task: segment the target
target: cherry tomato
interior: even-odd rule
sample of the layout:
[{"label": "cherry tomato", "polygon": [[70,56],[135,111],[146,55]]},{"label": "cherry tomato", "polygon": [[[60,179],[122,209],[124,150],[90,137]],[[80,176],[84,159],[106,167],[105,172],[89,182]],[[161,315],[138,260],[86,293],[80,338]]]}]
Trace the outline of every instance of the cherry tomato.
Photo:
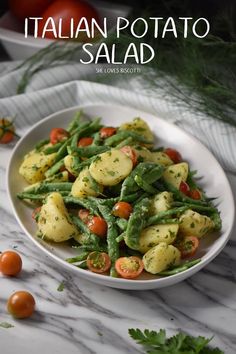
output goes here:
[{"label": "cherry tomato", "polygon": [[[47,7],[46,11],[42,14],[43,20],[39,21],[39,26],[38,30],[39,36],[42,36],[44,27],[46,22],[49,17],[53,18],[56,28],[58,28],[60,19],[62,19],[63,26],[62,27],[62,31],[61,35],[65,37],[70,37],[71,27],[71,19],[74,18],[74,23],[78,23],[82,17],[86,17],[89,27],[93,17],[99,23],[99,17],[97,12],[95,8],[91,5],[84,1],[76,0],[56,0],[48,7]],[[50,31],[45,33],[45,37],[51,39],[55,39],[54,33]],[[90,39],[86,36],[79,38],[84,41],[89,41]],[[83,25],[81,25],[81,29],[84,29]]]},{"label": "cherry tomato", "polygon": [[80,147],[83,147],[91,145],[93,142],[93,138],[91,137],[84,137],[80,139],[78,143],[79,148]]},{"label": "cherry tomato", "polygon": [[90,271],[97,273],[103,273],[107,271],[111,266],[111,262],[110,258],[107,253],[94,251],[89,254],[87,258],[87,265]]},{"label": "cherry tomato", "polygon": [[180,246],[179,248],[181,253],[181,257],[183,258],[187,258],[193,256],[196,252],[199,246],[199,240],[197,237],[193,236],[188,236],[184,238],[180,244]]},{"label": "cherry tomato", "polygon": [[188,195],[190,190],[189,186],[186,182],[182,181],[181,182],[179,188],[179,189],[183,194]]},{"label": "cherry tomato", "polygon": [[182,157],[180,153],[176,150],[171,148],[168,148],[164,150],[164,153],[168,155],[171,160],[175,163],[178,163],[182,161]]},{"label": "cherry tomato", "polygon": [[104,139],[105,139],[115,134],[116,134],[117,130],[116,128],[112,127],[104,127],[100,129],[100,137]]},{"label": "cherry tomato", "polygon": [[120,201],[115,204],[113,208],[113,215],[114,215],[121,218],[128,219],[130,215],[131,214],[133,209],[131,205],[130,204],[126,202]]},{"label": "cherry tomato", "polygon": [[14,293],[13,293],[8,300],[7,305],[7,309],[10,314],[14,317],[19,319],[21,318],[25,318],[30,317],[33,313],[35,309],[35,302],[34,298],[29,292],[23,291],[18,291]]},{"label": "cherry tomato", "polygon": [[50,141],[52,145],[53,143],[53,145],[57,143],[67,139],[69,136],[69,134],[65,129],[61,128],[53,128],[50,133]]},{"label": "cherry tomato", "polygon": [[11,12],[14,16],[20,20],[24,21],[26,17],[37,17],[42,15],[42,14],[46,9],[53,1],[54,0],[9,0],[9,7]]},{"label": "cherry tomato", "polygon": [[15,276],[19,274],[22,268],[22,262],[21,258],[19,254],[13,251],[6,251],[0,254],[0,270],[2,273],[3,274],[9,276]]},{"label": "cherry tomato", "polygon": [[32,213],[32,217],[36,222],[37,220],[37,219],[41,210],[41,207],[38,207],[34,209]]},{"label": "cherry tomato", "polygon": [[201,198],[201,194],[199,190],[198,189],[194,189],[194,190],[189,191],[189,194],[188,192],[189,197],[196,200],[200,200]]},{"label": "cherry tomato", "polygon": [[142,273],[144,266],[142,261],[139,257],[133,256],[129,256],[131,257],[121,257],[117,259],[115,264],[115,268],[118,274],[122,277],[128,279],[132,279],[136,278]]},{"label": "cherry tomato", "polygon": [[14,128],[13,123],[6,119],[2,118],[1,120],[0,118],[0,144],[5,144],[9,143],[13,140],[14,136],[15,129]]},{"label": "cherry tomato", "polygon": [[134,167],[137,163],[138,156],[135,150],[131,147],[127,145],[127,146],[122,147],[120,150],[125,154],[132,160],[132,161]]},{"label": "cherry tomato", "polygon": [[107,225],[106,221],[102,218],[98,216],[94,216],[88,221],[87,225],[90,231],[100,237],[105,237],[107,233]]},{"label": "cherry tomato", "polygon": [[80,209],[78,213],[79,218],[86,224],[87,222],[88,224],[90,214],[89,210],[85,209]]}]

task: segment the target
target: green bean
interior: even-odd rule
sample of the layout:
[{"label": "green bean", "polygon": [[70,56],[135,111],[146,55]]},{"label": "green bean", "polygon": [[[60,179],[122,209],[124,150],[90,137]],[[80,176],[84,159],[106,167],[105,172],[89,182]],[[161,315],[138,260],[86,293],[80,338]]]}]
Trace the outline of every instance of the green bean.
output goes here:
[{"label": "green bean", "polygon": [[148,183],[141,177],[137,175],[134,178],[134,179],[138,186],[146,192],[150,194],[154,194],[158,193],[158,190],[157,189],[153,187]]},{"label": "green bean", "polygon": [[157,224],[159,221],[168,216],[178,214],[178,215],[181,214],[189,208],[185,206],[181,206],[183,207],[179,207],[164,211],[159,212],[158,214],[150,217],[148,219],[146,222],[146,226],[153,225],[153,224]]},{"label": "green bean", "polygon": [[55,182],[47,183],[43,182],[38,186],[30,188],[26,191],[29,193],[37,194],[38,193],[46,193],[56,191],[66,191],[70,192],[72,187],[73,183],[69,182]]},{"label": "green bean", "polygon": [[79,264],[75,266],[82,269],[87,269],[88,268],[86,259],[85,261],[83,261]]},{"label": "green bean", "polygon": [[35,145],[35,150],[39,151],[42,147],[50,142],[50,140],[48,139],[44,139],[40,141]]},{"label": "green bean", "polygon": [[71,152],[75,152],[73,151],[77,148],[78,144],[79,133],[78,132],[74,134],[71,141],[70,148]]},{"label": "green bean", "polygon": [[82,113],[81,109],[80,111],[76,112],[73,119],[72,120],[68,126],[67,131],[71,133],[72,133],[74,129],[75,129],[79,126],[81,119]]},{"label": "green bean", "polygon": [[184,263],[179,266],[172,268],[168,270],[163,271],[157,274],[163,276],[168,276],[177,274],[186,270],[192,267],[197,264],[202,260],[200,259],[195,259],[197,260],[189,261],[188,261]]},{"label": "green bean", "polygon": [[43,149],[43,153],[46,155],[48,155],[54,153],[58,151],[62,144],[63,143],[58,143],[56,144],[55,144],[52,146],[47,147],[44,151]]},{"label": "green bean", "polygon": [[125,195],[121,198],[122,197],[118,197],[118,198],[117,202],[118,201],[133,202],[137,200],[138,197],[143,198],[143,193],[135,192],[137,193],[133,193],[131,194]]},{"label": "green bean", "polygon": [[147,140],[143,135],[138,134],[132,131],[124,130],[125,131],[120,131],[116,134],[110,137],[105,140],[105,145],[111,146],[115,146],[121,142],[123,140],[129,137],[130,137],[137,142],[140,142],[148,144],[152,144],[152,142]]},{"label": "green bean", "polygon": [[66,262],[70,263],[74,263],[82,261],[86,259],[89,253],[90,252],[84,252],[82,253],[77,256],[69,258],[66,259]]},{"label": "green bean", "polygon": [[116,239],[117,244],[118,243],[124,240],[125,234],[125,232],[123,232],[123,233],[119,235]]},{"label": "green bean", "polygon": [[110,149],[106,146],[105,146],[89,145],[91,146],[83,147],[77,147],[72,150],[77,153],[79,156],[84,157],[92,157],[96,155],[100,154],[109,150]]},{"label": "green bean", "polygon": [[125,242],[128,247],[132,249],[136,249],[136,251],[139,247],[139,238],[141,231],[145,225],[146,219],[149,211],[150,203],[150,199],[148,198],[143,198],[139,203],[135,205],[134,209],[129,219],[126,232]]},{"label": "green bean", "polygon": [[64,158],[61,159],[61,160],[57,162],[50,168],[45,172],[45,175],[47,178],[52,176],[56,174],[64,165]]},{"label": "green bean", "polygon": [[111,215],[110,210],[106,205],[98,204],[98,206],[99,210],[103,217],[106,221],[108,226],[107,236],[108,254],[111,260],[111,265],[110,274],[112,277],[116,277],[117,273],[115,269],[115,263],[116,261],[119,257],[119,244],[115,241],[118,236],[118,231],[115,222],[115,218]]},{"label": "green bean", "polygon": [[90,232],[90,231],[87,226],[85,225],[81,219],[73,215],[70,215],[72,221],[79,230],[87,236],[87,239],[85,243],[93,244],[96,246],[100,245],[99,244],[99,240],[100,240],[98,236]]},{"label": "green bean", "polygon": [[129,137],[125,139],[118,144],[117,143],[116,148],[121,148],[127,145],[131,145],[133,141],[133,138],[131,137]]},{"label": "green bean", "polygon": [[220,217],[220,212],[219,214],[218,210],[214,210],[216,211],[210,215],[211,220],[214,222],[214,229],[218,231],[221,230],[222,226],[222,221]]},{"label": "green bean", "polygon": [[141,177],[146,175],[149,171],[155,167],[156,167],[156,164],[147,162],[146,163],[142,162],[144,163],[139,163],[131,173],[123,182],[122,185],[120,197],[120,200],[124,200],[125,195],[130,194],[139,190],[139,186],[137,184],[134,179],[136,175],[139,175]]},{"label": "green bean", "polygon": [[215,212],[216,210],[216,208],[215,207],[207,206],[198,205],[189,203],[174,201],[172,204],[172,206],[185,206],[189,208],[187,209],[191,209],[200,211],[211,212]]},{"label": "green bean", "polygon": [[151,184],[155,182],[160,179],[164,171],[164,167],[160,165],[156,164],[155,164],[151,170],[146,173],[143,177],[145,178],[145,182],[149,184]]},{"label": "green bean", "polygon": [[88,175],[89,183],[91,187],[96,193],[101,194],[101,190],[100,186],[96,181],[91,175],[90,172]]},{"label": "green bean", "polygon": [[98,245],[90,244],[82,244],[84,245],[76,246],[72,246],[72,247],[80,250],[84,252],[86,251],[90,253],[91,252],[95,251],[102,252],[106,252],[107,254],[107,246],[102,244]]},{"label": "green bean", "polygon": [[116,223],[121,230],[124,231],[127,229],[128,221],[126,219],[122,218],[118,218],[117,220],[116,218]]},{"label": "green bean", "polygon": [[92,144],[94,146],[98,146],[102,144],[102,140],[100,136],[100,132],[96,132],[94,135],[93,141]]},{"label": "green bean", "polygon": [[36,194],[32,194],[27,192],[21,192],[23,193],[18,193],[17,196],[19,199],[24,200],[24,199],[41,201],[45,199],[46,195],[38,194],[40,195]]},{"label": "green bean", "polygon": [[88,209],[91,213],[91,214],[95,215],[99,215],[99,213],[97,207],[92,200],[84,198],[79,198],[71,196],[68,196],[64,198],[63,199],[66,205],[67,204],[73,204],[81,206],[84,208]]}]

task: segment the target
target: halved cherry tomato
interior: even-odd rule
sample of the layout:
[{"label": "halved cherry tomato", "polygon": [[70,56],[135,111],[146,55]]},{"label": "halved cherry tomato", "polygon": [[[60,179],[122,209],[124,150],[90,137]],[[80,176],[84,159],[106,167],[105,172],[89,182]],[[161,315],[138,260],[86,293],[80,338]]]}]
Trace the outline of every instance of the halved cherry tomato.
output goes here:
[{"label": "halved cherry tomato", "polygon": [[41,210],[41,207],[38,207],[34,209],[32,213],[32,217],[36,222],[37,220],[37,219]]},{"label": "halved cherry tomato", "polygon": [[179,189],[183,194],[188,195],[190,190],[189,186],[186,182],[182,181],[181,182],[179,188]]},{"label": "halved cherry tomato", "polygon": [[112,127],[104,127],[100,129],[100,137],[104,139],[105,139],[115,134],[116,134],[117,130],[116,128]]},{"label": "halved cherry tomato", "polygon": [[7,305],[7,309],[10,314],[14,317],[19,319],[26,318],[30,317],[33,313],[35,309],[35,302],[34,298],[29,292],[23,291],[18,291],[14,293],[13,293],[8,300]]},{"label": "halved cherry tomato", "polygon": [[107,253],[94,251],[89,254],[87,258],[87,265],[90,271],[97,273],[103,273],[107,271],[111,266],[111,262],[110,258]]},{"label": "halved cherry tomato", "polygon": [[197,237],[193,236],[186,236],[181,242],[179,248],[181,253],[181,257],[183,258],[187,258],[193,256],[196,252],[199,246],[199,240]]},{"label": "halved cherry tomato", "polygon": [[131,257],[121,257],[117,259],[115,264],[115,268],[118,274],[122,277],[128,279],[133,279],[137,277],[142,273],[144,266],[142,261],[139,257],[133,256],[129,256]]},{"label": "halved cherry tomato", "polygon": [[200,200],[201,198],[201,192],[197,189],[193,189],[195,190],[190,190],[188,194],[190,198],[197,200]]},{"label": "halved cherry tomato", "polygon": [[0,119],[0,144],[5,144],[9,143],[13,140],[14,136],[15,129],[14,128],[13,123],[8,120],[4,118]]},{"label": "halved cherry tomato", "polygon": [[83,147],[91,145],[93,142],[93,138],[91,137],[84,137],[80,139],[78,143],[79,148],[80,147]]},{"label": "halved cherry tomato", "polygon": [[112,213],[116,216],[121,218],[128,219],[130,215],[131,214],[133,209],[131,205],[127,202],[119,201],[121,202],[118,202],[114,205]]},{"label": "halved cherry tomato", "polygon": [[175,163],[178,163],[182,161],[182,157],[180,153],[176,150],[171,148],[168,148],[163,151],[163,152],[168,155],[171,160]]},{"label": "halved cherry tomato", "polygon": [[50,141],[52,145],[53,143],[53,145],[57,143],[67,139],[69,136],[69,134],[65,129],[61,128],[53,128],[50,133]]},{"label": "halved cherry tomato", "polygon": [[89,210],[85,209],[80,209],[78,213],[79,218],[86,224],[87,222],[88,224],[90,214]]},{"label": "halved cherry tomato", "polygon": [[13,251],[6,251],[0,254],[0,270],[2,273],[3,274],[9,276],[15,276],[19,274],[22,268],[22,262],[21,258],[19,254]]},{"label": "halved cherry tomato", "polygon": [[[99,16],[97,10],[90,4],[84,1],[78,0],[56,0],[42,13],[43,20],[40,20],[38,30],[39,36],[42,36],[45,25],[49,17],[53,18],[56,28],[59,28],[60,19],[63,24],[61,32],[61,36],[70,37],[71,31],[71,19],[73,19],[75,23],[79,23],[82,18],[86,18],[89,28],[91,27],[91,23],[93,18],[99,23]],[[44,34],[46,38],[55,39],[54,31],[48,31]],[[87,35],[78,38],[84,41],[88,41],[90,40]],[[81,23],[81,29],[85,28],[84,22]],[[29,0],[27,1],[33,1]]]},{"label": "halved cherry tomato", "polygon": [[138,156],[136,152],[132,147],[127,145],[127,146],[122,147],[120,150],[125,154],[132,160],[133,166],[136,166],[137,162]]},{"label": "halved cherry tomato", "polygon": [[88,221],[87,225],[90,231],[100,237],[105,237],[107,233],[107,225],[106,221],[102,218],[98,216],[94,216]]}]

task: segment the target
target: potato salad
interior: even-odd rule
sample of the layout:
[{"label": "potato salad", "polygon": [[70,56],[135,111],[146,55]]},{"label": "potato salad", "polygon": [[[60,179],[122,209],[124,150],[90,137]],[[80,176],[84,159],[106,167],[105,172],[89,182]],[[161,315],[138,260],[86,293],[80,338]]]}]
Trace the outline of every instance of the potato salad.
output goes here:
[{"label": "potato salad", "polygon": [[214,204],[214,199],[207,197],[202,189],[197,185],[195,175],[197,171],[192,171],[190,165],[178,151],[170,147],[154,147],[154,135],[147,123],[138,117],[117,127],[102,125],[100,119],[85,120],[83,112],[78,112],[67,128],[53,128],[49,133],[49,137],[37,144],[34,149],[26,154],[18,171],[29,184],[17,197],[34,209],[33,218],[37,224],[37,236],[48,242],[59,243],[63,242],[79,251],[77,255],[66,260],[77,267],[100,274],[129,279],[144,279],[143,275],[149,273],[160,277],[174,275],[187,269],[200,261],[197,257],[197,252],[202,239],[215,230],[220,230],[221,226],[220,214]]}]

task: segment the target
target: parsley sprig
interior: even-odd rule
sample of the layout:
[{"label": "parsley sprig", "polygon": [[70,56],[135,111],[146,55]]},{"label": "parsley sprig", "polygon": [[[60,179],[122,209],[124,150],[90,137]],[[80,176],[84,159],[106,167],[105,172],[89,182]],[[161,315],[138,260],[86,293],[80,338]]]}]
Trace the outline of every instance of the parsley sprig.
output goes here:
[{"label": "parsley sprig", "polygon": [[224,352],[217,348],[210,348],[208,345],[212,338],[205,338],[200,336],[196,337],[193,337],[181,332],[169,338],[166,337],[166,331],[162,329],[158,332],[145,329],[143,332],[139,329],[129,329],[129,335],[139,344],[143,345],[147,353],[154,354],[224,354]]}]

